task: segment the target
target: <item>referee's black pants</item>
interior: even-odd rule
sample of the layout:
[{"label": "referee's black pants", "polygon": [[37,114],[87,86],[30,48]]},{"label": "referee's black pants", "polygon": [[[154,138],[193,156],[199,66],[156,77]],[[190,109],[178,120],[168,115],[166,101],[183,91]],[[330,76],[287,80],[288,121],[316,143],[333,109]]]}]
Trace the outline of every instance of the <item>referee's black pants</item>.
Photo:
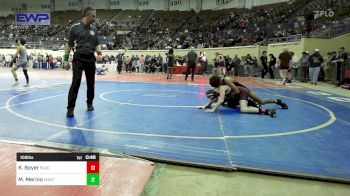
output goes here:
[{"label": "referee's black pants", "polygon": [[117,70],[120,75],[121,72],[123,67],[121,66],[123,66],[123,62],[122,61],[118,61]]},{"label": "referee's black pants", "polygon": [[68,99],[68,104],[67,109],[74,109],[80,86],[81,82],[82,74],[83,71],[85,71],[86,82],[87,86],[87,98],[86,103],[88,104],[92,104],[93,102],[94,97],[95,77],[95,73],[96,67],[95,62],[89,62],[83,61],[79,59],[73,59],[73,76],[72,81],[69,92]]},{"label": "referee's black pants", "polygon": [[196,66],[196,62],[189,61],[187,66],[186,77],[185,75],[185,80],[187,80],[187,78],[191,70],[191,79],[193,82],[195,73]]},{"label": "referee's black pants", "polygon": [[269,69],[267,65],[262,65],[261,74],[262,79],[264,79],[266,75],[269,71]]}]

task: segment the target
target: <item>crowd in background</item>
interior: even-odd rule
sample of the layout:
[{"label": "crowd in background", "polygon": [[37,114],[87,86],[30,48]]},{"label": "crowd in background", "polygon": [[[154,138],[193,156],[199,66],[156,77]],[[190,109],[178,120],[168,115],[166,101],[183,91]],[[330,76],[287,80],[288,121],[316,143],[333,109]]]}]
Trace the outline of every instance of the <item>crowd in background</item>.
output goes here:
[{"label": "crowd in background", "polygon": [[[134,11],[135,16],[129,16],[119,21],[118,17],[108,18],[100,18],[96,24],[102,43],[102,49],[106,50],[121,49],[167,49],[208,48],[238,46],[255,44],[266,45],[274,38],[276,42],[287,41],[296,41],[300,39],[301,35],[306,36],[315,31],[333,23],[343,23],[350,15],[349,2],[341,0],[323,0],[319,1],[311,0],[305,1],[295,0],[292,1],[257,7],[250,9],[205,10],[198,13],[191,11],[174,13],[170,12],[152,11],[137,15],[138,11]],[[207,59],[204,52],[199,53],[197,65],[202,67],[201,73],[210,74],[213,67],[218,67],[223,75],[250,76],[260,76],[264,79],[268,74],[272,80],[276,77],[276,70],[283,70],[278,73],[282,78],[282,83],[288,83],[294,80],[309,81],[316,85],[318,78],[331,82],[340,81],[346,76],[349,64],[348,54],[343,47],[337,51],[330,51],[326,57],[317,56],[318,51],[305,51],[300,54],[295,54],[289,51],[284,51],[282,56],[276,56],[264,52],[261,57],[248,55],[239,57],[237,55],[215,53],[215,59]],[[0,17],[0,43],[9,43],[2,46],[8,48],[14,47],[14,39],[25,34],[34,36],[27,37],[27,48],[35,48],[34,42],[45,43],[49,41],[56,43],[53,49],[63,49],[66,42],[66,36],[71,25],[78,21],[70,20],[66,25],[58,24],[53,24],[49,26],[17,26],[6,17]],[[124,72],[142,72],[146,73],[163,72],[167,70],[168,54],[151,55],[147,54],[129,56],[120,53],[113,55],[105,55],[99,64],[119,64],[108,71]],[[31,68],[50,69],[62,68],[62,57],[39,53],[28,55]],[[334,17],[323,17],[315,18],[314,10],[323,10],[324,8],[335,12]],[[13,58],[12,54],[0,54],[0,66],[11,67],[10,63]],[[174,53],[174,65],[188,65],[187,56],[180,56]],[[116,30],[129,30],[120,35]],[[128,15],[128,10],[122,11],[124,15]],[[287,59],[288,63],[282,63]]]},{"label": "crowd in background", "polygon": [[[255,7],[251,9],[240,8],[220,10],[206,10],[196,13],[193,11],[184,11],[170,17],[171,12],[167,12],[163,15],[161,11],[151,11],[147,14],[132,15],[130,10],[130,16],[125,19],[118,20],[118,17],[108,18],[100,18],[96,24],[95,24],[101,37],[103,49],[114,49],[118,48],[139,49],[163,49],[176,48],[181,49],[193,47],[198,48],[207,48],[236,46],[258,44],[267,44],[273,41],[296,41],[302,37],[298,35],[307,35],[311,32],[329,25],[333,23],[337,23],[350,16],[350,10],[346,8],[350,5],[348,1],[337,0],[307,1],[296,0],[287,2]],[[33,48],[30,42],[51,42],[54,49],[62,49],[64,46],[66,35],[72,23],[79,22],[71,20],[67,25],[59,24],[53,24],[49,26],[18,26],[14,24],[14,20],[9,20],[5,17],[0,17],[0,42],[24,35],[34,35],[40,38],[36,40],[30,40],[33,36],[27,38],[28,47]],[[319,10],[328,9],[335,11],[334,17],[322,17],[315,19],[314,10]],[[125,10],[123,15],[128,15],[128,10]],[[97,18],[99,14],[97,11]]]},{"label": "crowd in background", "polygon": [[[210,74],[212,69],[216,67],[220,69],[222,75],[233,76],[244,76],[261,77],[264,79],[268,74],[270,79],[275,79],[276,75],[280,77],[283,83],[290,83],[296,80],[304,82],[310,82],[315,85],[319,79],[327,82],[334,83],[339,82],[346,77],[350,69],[349,55],[343,46],[336,51],[327,52],[327,56],[323,57],[318,49],[314,51],[304,51],[300,54],[296,54],[286,49],[278,56],[271,54],[267,54],[265,50],[260,57],[250,55],[242,56],[216,53],[214,59],[207,59],[205,52],[199,52],[196,64],[202,68],[200,74]],[[129,73],[135,72],[140,73],[166,73],[168,65],[168,58],[167,54],[160,53],[156,55],[143,54],[139,55],[125,55],[123,51],[112,55],[105,55],[98,64],[111,65],[119,65],[119,71],[117,66],[110,66],[110,72],[124,72]],[[62,69],[62,57],[49,54],[34,54],[32,53],[28,55],[30,67],[41,69]],[[187,66],[188,63],[186,55],[181,56],[174,53],[174,66]],[[0,66],[11,67],[12,54],[0,54]],[[284,58],[288,60],[288,66],[284,68],[283,63]],[[69,57],[71,62],[72,56]]]}]

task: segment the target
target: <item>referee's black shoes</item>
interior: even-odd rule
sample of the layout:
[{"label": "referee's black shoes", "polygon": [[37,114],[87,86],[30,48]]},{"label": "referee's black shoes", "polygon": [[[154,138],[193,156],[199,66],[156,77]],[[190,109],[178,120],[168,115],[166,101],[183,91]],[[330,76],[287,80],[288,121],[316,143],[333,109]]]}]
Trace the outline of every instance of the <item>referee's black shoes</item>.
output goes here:
[{"label": "referee's black shoes", "polygon": [[92,104],[87,104],[87,110],[90,111],[94,111],[94,108]]},{"label": "referee's black shoes", "polygon": [[67,112],[66,117],[68,118],[70,118],[74,117],[74,109],[68,109]]}]

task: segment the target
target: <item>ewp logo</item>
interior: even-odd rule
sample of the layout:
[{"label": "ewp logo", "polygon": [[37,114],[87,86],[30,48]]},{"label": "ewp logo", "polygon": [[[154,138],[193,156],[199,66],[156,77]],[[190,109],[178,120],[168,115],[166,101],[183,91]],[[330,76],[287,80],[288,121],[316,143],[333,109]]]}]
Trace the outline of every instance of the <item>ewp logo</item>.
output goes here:
[{"label": "ewp logo", "polygon": [[17,13],[15,19],[16,17],[15,21],[16,25],[50,25],[50,13]]}]

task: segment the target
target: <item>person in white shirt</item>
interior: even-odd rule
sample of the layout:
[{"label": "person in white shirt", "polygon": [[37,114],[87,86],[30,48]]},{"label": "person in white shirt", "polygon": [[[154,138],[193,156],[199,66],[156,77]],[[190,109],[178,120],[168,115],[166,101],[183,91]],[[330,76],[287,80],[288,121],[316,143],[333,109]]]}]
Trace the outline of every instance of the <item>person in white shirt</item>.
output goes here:
[{"label": "person in white shirt", "polygon": [[297,57],[294,53],[295,52],[290,52],[290,53],[292,57],[291,70],[288,74],[288,78],[291,78],[288,80],[290,80],[294,81],[298,76],[298,72],[300,65],[299,61]]},{"label": "person in white shirt", "polygon": [[5,55],[5,67],[9,67],[10,65],[11,59],[12,59],[10,54],[6,54],[8,55]]}]

